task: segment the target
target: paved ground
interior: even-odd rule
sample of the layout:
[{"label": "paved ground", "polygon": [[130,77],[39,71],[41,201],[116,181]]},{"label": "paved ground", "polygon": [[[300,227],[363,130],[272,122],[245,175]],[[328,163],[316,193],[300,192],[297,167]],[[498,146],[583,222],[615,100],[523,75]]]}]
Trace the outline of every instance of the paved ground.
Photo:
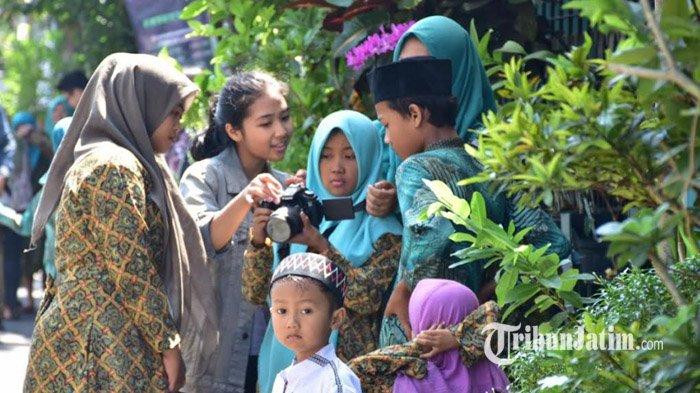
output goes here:
[{"label": "paved ground", "polygon": [[[22,392],[22,387],[28,358],[31,336],[33,328],[34,315],[28,315],[24,314],[17,320],[7,321],[3,321],[4,330],[0,330],[0,391],[3,393],[9,393]],[[27,297],[27,291],[21,288],[18,292],[21,302],[25,304]],[[43,296],[43,292],[34,290],[34,298],[39,299]],[[35,280],[35,287],[39,286]],[[38,307],[37,303],[34,308]]]}]

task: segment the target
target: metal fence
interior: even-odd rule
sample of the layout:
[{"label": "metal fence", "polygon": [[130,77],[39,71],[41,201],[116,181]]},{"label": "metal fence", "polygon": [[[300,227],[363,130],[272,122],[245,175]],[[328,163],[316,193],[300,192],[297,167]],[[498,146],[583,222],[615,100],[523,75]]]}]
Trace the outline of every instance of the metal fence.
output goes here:
[{"label": "metal fence", "polygon": [[561,6],[569,0],[535,0],[536,10],[538,15],[546,20],[552,33],[556,35],[557,38],[566,49],[574,45],[580,45],[584,40],[584,32],[588,32],[593,41],[593,47],[591,51],[591,56],[599,57],[603,57],[606,49],[615,47],[620,40],[620,36],[616,34],[604,34],[591,27],[588,20],[579,16],[577,10],[564,10]]}]

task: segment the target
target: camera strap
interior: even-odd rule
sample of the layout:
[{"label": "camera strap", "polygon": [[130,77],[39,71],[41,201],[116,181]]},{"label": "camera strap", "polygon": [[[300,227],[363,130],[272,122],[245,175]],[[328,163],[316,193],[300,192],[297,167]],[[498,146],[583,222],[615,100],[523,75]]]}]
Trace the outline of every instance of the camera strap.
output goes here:
[{"label": "camera strap", "polygon": [[288,243],[281,243],[283,244],[279,244],[278,251],[278,256],[280,261],[290,255],[290,244]]}]

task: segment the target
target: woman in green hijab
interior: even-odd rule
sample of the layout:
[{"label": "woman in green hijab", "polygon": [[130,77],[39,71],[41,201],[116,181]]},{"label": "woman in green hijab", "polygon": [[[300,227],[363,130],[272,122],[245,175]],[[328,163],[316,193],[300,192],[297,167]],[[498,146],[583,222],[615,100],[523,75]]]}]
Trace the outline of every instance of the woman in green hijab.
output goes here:
[{"label": "woman in green hijab", "polygon": [[474,136],[469,130],[481,127],[481,115],[489,110],[496,111],[496,105],[489,81],[476,49],[467,31],[452,19],[442,16],[430,16],[419,21],[403,34],[394,50],[393,61],[408,57],[419,56],[431,56],[441,59],[449,59],[452,63],[452,72],[453,78],[452,93],[458,102],[458,111],[455,127],[460,137],[466,142],[470,142]]},{"label": "woman in green hijab", "polygon": [[[393,61],[408,57],[421,56],[431,56],[441,59],[451,59],[453,80],[452,95],[457,98],[458,110],[455,127],[461,139],[466,143],[472,142],[476,137],[471,130],[482,127],[481,116],[489,110],[496,111],[496,105],[492,90],[477,51],[467,31],[455,21],[444,16],[431,16],[420,20],[408,29],[399,40],[394,50]],[[386,174],[385,181],[370,187],[366,208],[371,215],[382,216],[389,214],[396,205],[396,193],[394,187],[396,169],[401,161],[394,151],[385,143],[382,158],[382,166]],[[378,121],[374,123],[381,129],[380,134],[384,139],[385,130]]]}]

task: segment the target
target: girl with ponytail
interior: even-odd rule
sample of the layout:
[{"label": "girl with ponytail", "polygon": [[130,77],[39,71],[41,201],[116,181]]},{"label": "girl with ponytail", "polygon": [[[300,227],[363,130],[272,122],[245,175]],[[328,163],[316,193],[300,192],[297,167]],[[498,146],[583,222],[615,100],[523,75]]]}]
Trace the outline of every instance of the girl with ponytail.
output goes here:
[{"label": "girl with ponytail", "polygon": [[243,262],[243,252],[247,247],[252,205],[262,200],[278,202],[284,184],[298,179],[272,169],[269,164],[283,159],[292,134],[292,124],[285,96],[288,90],[287,85],[264,72],[237,72],[228,81],[211,107],[209,126],[206,132],[196,140],[191,152],[196,161],[183,175],[180,185],[187,206],[200,228],[216,285],[218,304],[220,342],[209,368],[203,377],[195,381],[188,381],[188,391],[224,392],[255,392],[257,357],[266,326],[266,310],[244,300],[241,291],[241,269]]}]

